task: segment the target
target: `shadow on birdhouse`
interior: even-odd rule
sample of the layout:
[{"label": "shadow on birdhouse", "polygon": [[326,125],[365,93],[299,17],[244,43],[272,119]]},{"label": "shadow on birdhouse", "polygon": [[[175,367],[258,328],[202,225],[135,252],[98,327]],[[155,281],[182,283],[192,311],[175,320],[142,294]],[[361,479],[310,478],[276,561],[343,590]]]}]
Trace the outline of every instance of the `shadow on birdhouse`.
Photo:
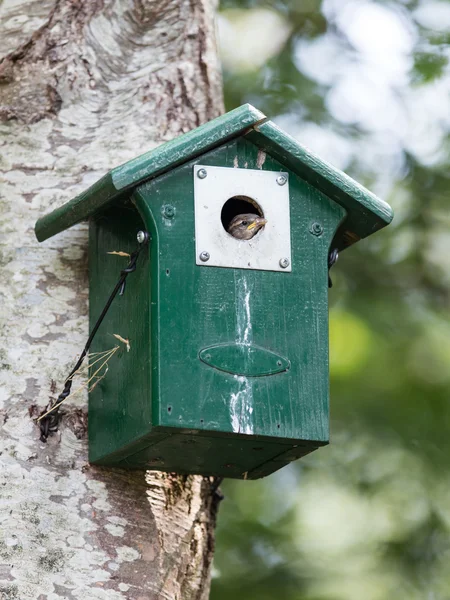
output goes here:
[{"label": "shadow on birdhouse", "polygon": [[247,104],[113,170],[80,196],[38,221],[35,232],[40,242],[83,220],[89,219],[90,322],[92,328],[117,280],[119,258],[107,253],[119,249],[130,254],[135,249],[137,231],[149,231],[151,239],[141,254],[137,269],[128,280],[126,293],[114,301],[96,336],[92,352],[102,352],[111,346],[111,335],[118,332],[130,341],[130,350],[121,354],[89,395],[89,457],[94,464],[253,479],[262,477],[329,442],[328,345],[328,257],[387,225],[393,219],[390,207],[338,170],[319,159]]}]

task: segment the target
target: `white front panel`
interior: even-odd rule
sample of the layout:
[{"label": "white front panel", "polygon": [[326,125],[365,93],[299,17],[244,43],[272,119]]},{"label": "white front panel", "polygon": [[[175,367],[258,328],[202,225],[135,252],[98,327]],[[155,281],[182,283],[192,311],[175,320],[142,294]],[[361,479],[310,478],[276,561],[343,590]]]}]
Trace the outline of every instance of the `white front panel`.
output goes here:
[{"label": "white front panel", "polygon": [[[291,256],[289,190],[288,172],[268,171],[195,165],[194,170],[196,264],[200,266],[209,266],[265,270],[287,272],[291,271]],[[268,224],[250,240],[237,240],[224,229],[221,219],[221,211],[226,201],[235,196],[246,196],[255,201],[261,208]],[[206,177],[200,179],[197,173],[201,170],[206,171]],[[206,262],[199,258],[202,253],[210,254]],[[281,186],[276,180],[283,176],[287,182]],[[288,262],[288,267],[281,267]]]}]

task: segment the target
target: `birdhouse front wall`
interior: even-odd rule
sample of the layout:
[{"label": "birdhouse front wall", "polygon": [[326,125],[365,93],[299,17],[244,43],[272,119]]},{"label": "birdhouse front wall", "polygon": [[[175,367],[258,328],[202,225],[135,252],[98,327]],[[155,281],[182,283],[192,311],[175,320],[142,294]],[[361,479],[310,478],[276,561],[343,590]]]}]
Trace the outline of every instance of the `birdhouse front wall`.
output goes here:
[{"label": "birdhouse front wall", "polygon": [[288,171],[291,238],[290,272],[219,267],[198,265],[195,241],[194,165],[286,172],[286,167],[241,137],[136,188],[130,206],[97,219],[91,227],[92,276],[103,277],[91,290],[91,301],[96,310],[102,303],[95,300],[114,280],[104,274],[105,252],[123,247],[132,248],[136,230],[146,227],[153,239],[124,295],[110,313],[94,348],[102,351],[112,332],[130,339],[131,348],[118,359],[119,366],[91,391],[92,432],[101,424],[96,419],[107,418],[114,435],[101,434],[101,440],[91,438],[91,460],[106,464],[167,469],[168,465],[181,472],[205,472],[233,477],[257,477],[283,466],[276,458],[284,455],[283,464],[328,442],[329,423],[328,370],[328,277],[327,260],[330,243],[346,211],[293,173]]}]

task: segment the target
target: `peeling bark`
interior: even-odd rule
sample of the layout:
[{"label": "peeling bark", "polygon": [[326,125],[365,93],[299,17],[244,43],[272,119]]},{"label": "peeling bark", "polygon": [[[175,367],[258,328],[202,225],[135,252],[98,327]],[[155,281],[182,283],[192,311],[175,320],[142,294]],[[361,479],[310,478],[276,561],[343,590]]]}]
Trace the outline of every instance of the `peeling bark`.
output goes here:
[{"label": "peeling bark", "polygon": [[86,425],[86,397],[68,399],[60,431],[45,444],[39,443],[39,432],[32,418],[57,394],[87,336],[87,230],[84,224],[38,245],[32,227],[39,216],[75,196],[113,167],[222,113],[221,86],[214,43],[213,7],[208,0],[5,0],[0,7],[0,324],[3,343],[0,350],[0,598],[21,600],[94,599],[204,599],[208,597],[217,501],[208,478],[100,469],[87,464]]}]

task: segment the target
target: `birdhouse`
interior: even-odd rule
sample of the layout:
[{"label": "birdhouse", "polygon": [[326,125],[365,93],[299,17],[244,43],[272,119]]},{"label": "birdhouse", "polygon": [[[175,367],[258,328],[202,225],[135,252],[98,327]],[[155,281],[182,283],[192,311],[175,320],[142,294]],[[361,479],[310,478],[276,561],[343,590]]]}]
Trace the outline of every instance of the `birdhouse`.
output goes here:
[{"label": "birdhouse", "polygon": [[129,340],[129,349],[112,358],[107,374],[89,393],[89,458],[95,464],[126,468],[150,469],[248,479],[260,478],[328,443],[329,435],[328,328],[328,264],[330,252],[340,251],[387,225],[393,217],[389,206],[344,174],[318,158],[250,105],[245,105],[112,170],[81,195],[36,222],[37,239],[44,240],[81,221],[89,220],[90,323],[93,327],[127,259],[110,252],[133,252],[138,231],[149,232],[149,241],[141,251],[135,272],[128,277],[126,292],[114,300],[96,336],[92,352],[104,352],[114,344],[114,333]]}]

